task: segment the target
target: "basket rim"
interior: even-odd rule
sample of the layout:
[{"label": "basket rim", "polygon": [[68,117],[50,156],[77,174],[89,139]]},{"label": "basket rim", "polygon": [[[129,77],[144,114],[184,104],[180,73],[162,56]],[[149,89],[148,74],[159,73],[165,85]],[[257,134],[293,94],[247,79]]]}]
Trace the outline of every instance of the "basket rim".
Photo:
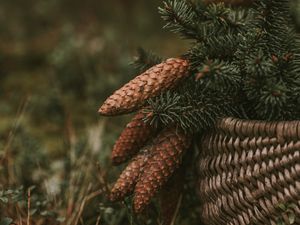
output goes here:
[{"label": "basket rim", "polygon": [[300,141],[300,120],[288,121],[275,121],[253,120],[241,119],[230,117],[227,118],[223,118],[218,121],[215,127],[215,131],[223,133],[230,136],[240,137],[244,138],[248,137],[250,138],[257,137],[275,137],[283,141],[291,140]]}]

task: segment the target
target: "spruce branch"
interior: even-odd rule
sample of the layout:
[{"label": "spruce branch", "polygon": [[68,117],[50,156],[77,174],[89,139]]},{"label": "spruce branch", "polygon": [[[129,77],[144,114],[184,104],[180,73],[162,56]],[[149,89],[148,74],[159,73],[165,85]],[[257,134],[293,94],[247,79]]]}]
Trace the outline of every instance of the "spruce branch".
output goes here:
[{"label": "spruce branch", "polygon": [[[286,118],[291,118],[295,117],[295,105],[289,104],[294,101],[291,97],[290,91],[292,90],[283,83],[272,83],[265,85],[261,88],[256,90],[255,89],[247,92],[247,96],[250,102],[255,102],[255,104],[252,104],[248,107],[253,107],[255,113],[259,118],[264,117],[265,120],[286,120]],[[257,94],[260,97],[257,100]]]},{"label": "spruce branch", "polygon": [[256,20],[254,20],[254,27],[261,30],[263,34],[262,40],[270,52],[270,53],[275,55],[279,53],[286,53],[294,50],[295,45],[295,33],[290,25],[291,21],[291,18],[288,0],[265,0],[263,1],[258,1],[253,9]]},{"label": "spruce branch", "polygon": [[240,71],[238,67],[232,64],[217,60],[208,60],[198,67],[198,72],[194,78],[200,83],[202,89],[208,89],[222,92],[226,92],[228,90],[233,93],[238,92],[241,86],[241,80]]},{"label": "spruce branch", "polygon": [[137,49],[137,55],[131,63],[138,73],[141,73],[145,71],[153,66],[158,64],[162,62],[163,60],[162,58],[158,56],[154,53],[150,51],[148,51],[140,47],[140,48]]},{"label": "spruce branch", "polygon": [[242,35],[224,34],[225,35],[213,36],[208,36],[203,42],[194,44],[194,46],[189,50],[188,54],[187,54],[192,68],[196,68],[202,65],[204,61],[211,59],[217,59],[225,61],[233,62],[236,57],[236,53],[238,50],[238,46],[240,46]]},{"label": "spruce branch", "polygon": [[165,2],[164,3],[164,7],[159,7],[159,11],[162,17],[162,18],[166,23],[167,24],[163,27],[169,29],[173,32],[175,33],[179,33],[182,37],[190,39],[199,39],[199,34],[196,22],[197,20],[197,14],[194,10],[192,6],[187,3],[186,1],[176,0],[169,0]]},{"label": "spruce branch", "polygon": [[298,90],[300,81],[299,76],[299,45],[294,32],[290,26],[289,9],[289,2],[286,0],[265,0],[257,3],[255,8],[252,11],[254,18],[245,35],[244,41],[239,48],[237,55],[244,66],[243,71],[245,73],[244,86],[244,91],[247,97],[247,104],[245,104],[248,111],[252,111],[251,115],[255,115],[254,118],[269,120],[276,120],[281,119],[290,120],[299,118],[299,107],[295,107],[297,101],[298,95],[296,90]]},{"label": "spruce branch", "polygon": [[207,7],[206,16],[207,20],[213,21],[215,25],[224,26],[226,26],[231,24],[233,25],[234,23],[229,16],[231,12],[230,8],[226,7],[225,7],[224,3],[220,3],[216,4],[211,4]]},{"label": "spruce branch", "polygon": [[220,3],[216,4],[210,4],[206,9],[204,13],[207,21],[214,27],[215,27],[219,34],[224,32],[229,34],[232,33],[240,32],[240,31],[244,30],[251,15],[251,14],[248,13],[249,11],[242,9],[233,9],[224,5],[224,3]]},{"label": "spruce branch", "polygon": [[162,124],[168,126],[176,124],[184,130],[188,132],[198,132],[213,127],[217,119],[227,116],[235,116],[239,115],[237,107],[234,105],[230,96],[219,96],[210,90],[199,94],[199,91],[195,90],[181,90],[181,92],[167,92],[156,98],[149,100],[149,108],[147,109],[152,116],[147,122],[154,125]]}]

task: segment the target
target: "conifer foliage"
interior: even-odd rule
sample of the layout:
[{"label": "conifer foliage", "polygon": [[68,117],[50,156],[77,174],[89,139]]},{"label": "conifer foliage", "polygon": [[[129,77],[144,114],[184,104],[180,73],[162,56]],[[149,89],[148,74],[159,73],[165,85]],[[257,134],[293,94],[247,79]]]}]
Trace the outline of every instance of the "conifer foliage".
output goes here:
[{"label": "conifer foliage", "polygon": [[[136,212],[141,212],[155,195],[165,184],[179,166],[183,156],[190,145],[193,134],[203,132],[213,127],[217,119],[230,116],[248,119],[269,120],[300,120],[300,65],[298,40],[290,24],[288,0],[261,0],[256,2],[249,8],[231,7],[230,3],[252,3],[252,1],[226,1],[227,4],[208,1],[166,0],[159,11],[163,19],[166,23],[165,28],[192,42],[191,48],[179,58],[173,58],[157,64],[160,58],[142,51],[135,64],[144,72],[117,91],[105,101],[99,111],[103,115],[117,115],[127,113],[145,107],[143,111],[147,116],[141,119],[134,118],[132,123],[137,125],[127,127],[123,132],[128,133],[127,129],[135,129],[130,137],[138,138],[142,143],[135,146],[129,144],[123,151],[130,156],[137,153],[118,181],[112,191],[112,199],[122,199],[130,193],[134,193],[133,205]],[[155,139],[151,140],[152,130],[161,130]],[[146,144],[147,151],[136,152]],[[123,133],[116,145],[123,142]],[[134,132],[140,132],[142,138]]]},{"label": "conifer foliage", "polygon": [[[253,2],[253,0],[224,0],[221,2],[224,2],[224,4],[234,6],[248,6],[252,4]],[[220,2],[220,0],[204,0],[204,3],[209,4],[213,3],[217,3]]]},{"label": "conifer foliage", "polygon": [[290,26],[291,22],[289,15],[289,2],[284,0],[266,0],[261,2],[253,11],[254,19],[251,23],[245,35],[245,41],[241,43],[241,49],[245,52],[242,61],[245,66],[242,71],[244,74],[244,78],[243,92],[246,93],[247,99],[244,103],[245,109],[254,116],[259,119],[272,120],[288,120],[299,119],[300,115],[299,105],[300,97],[300,64],[298,38],[297,40],[293,30]]}]

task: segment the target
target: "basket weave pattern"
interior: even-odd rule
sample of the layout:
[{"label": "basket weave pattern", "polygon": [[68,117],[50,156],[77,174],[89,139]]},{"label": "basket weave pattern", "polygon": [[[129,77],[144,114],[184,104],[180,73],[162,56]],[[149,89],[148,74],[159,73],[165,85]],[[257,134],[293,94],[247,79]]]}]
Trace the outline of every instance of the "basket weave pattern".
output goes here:
[{"label": "basket weave pattern", "polygon": [[[199,184],[198,188],[201,204],[201,216],[204,224],[209,225],[244,225],[253,224],[257,225],[264,224],[278,225],[280,220],[287,224],[291,224],[291,218],[294,218],[294,224],[300,224],[300,121],[282,122],[269,122],[240,120],[231,118],[226,118],[218,123],[216,130],[205,136],[200,145],[201,149],[198,164]],[[284,210],[285,206],[290,210]]]}]

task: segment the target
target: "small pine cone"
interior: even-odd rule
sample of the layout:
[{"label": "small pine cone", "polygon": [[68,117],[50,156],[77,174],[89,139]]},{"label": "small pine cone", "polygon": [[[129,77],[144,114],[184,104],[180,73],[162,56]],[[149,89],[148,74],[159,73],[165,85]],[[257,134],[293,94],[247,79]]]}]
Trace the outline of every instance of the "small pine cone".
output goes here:
[{"label": "small pine cone", "polygon": [[190,140],[189,136],[182,131],[173,128],[169,129],[166,129],[158,136],[154,142],[153,147],[153,155],[148,161],[144,168],[142,173],[136,185],[134,193],[134,211],[138,213],[142,212],[144,209],[150,202],[152,198],[158,191],[168,180],[169,178],[180,165],[181,163],[184,152],[186,151],[190,144]]},{"label": "small pine cone", "polygon": [[111,191],[109,198],[112,201],[120,201],[124,199],[125,197],[133,192],[135,186],[139,176],[150,156],[150,151],[146,148],[142,150],[140,154],[133,158],[131,162],[128,165],[123,171],[114,185]]},{"label": "small pine cone", "polygon": [[117,165],[126,161],[134,155],[137,151],[141,149],[154,134],[156,129],[148,123],[146,123],[142,120],[148,116],[140,110],[135,116],[122,132],[119,138],[115,144],[113,148],[112,155],[112,162]]},{"label": "small pine cone", "polygon": [[104,103],[99,110],[99,113],[102,115],[109,116],[118,115],[131,112],[141,107],[145,103],[148,98],[154,97],[158,95],[162,92],[171,89],[177,85],[182,79],[188,76],[188,71],[189,65],[187,60],[176,58],[171,58],[162,63],[152,67],[145,72],[135,78],[118,90],[113,93]]}]

